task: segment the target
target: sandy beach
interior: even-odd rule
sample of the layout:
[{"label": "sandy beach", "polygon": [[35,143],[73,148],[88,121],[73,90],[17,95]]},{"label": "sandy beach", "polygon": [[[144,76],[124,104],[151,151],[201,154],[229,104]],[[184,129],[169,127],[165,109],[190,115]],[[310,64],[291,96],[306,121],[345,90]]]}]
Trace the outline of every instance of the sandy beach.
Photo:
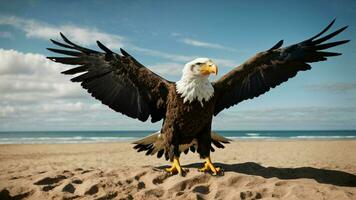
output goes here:
[{"label": "sandy beach", "polygon": [[189,171],[185,177],[171,176],[165,173],[163,169],[169,165],[165,160],[135,152],[129,142],[90,144],[42,144],[0,145],[0,199],[167,199],[314,199],[356,199],[356,140],[315,141],[295,140],[283,141],[234,141],[224,149],[212,153],[212,158],[216,165],[223,167],[225,171],[225,175],[216,177],[196,171],[203,161],[199,159],[198,155],[190,153],[181,156],[181,162]]}]

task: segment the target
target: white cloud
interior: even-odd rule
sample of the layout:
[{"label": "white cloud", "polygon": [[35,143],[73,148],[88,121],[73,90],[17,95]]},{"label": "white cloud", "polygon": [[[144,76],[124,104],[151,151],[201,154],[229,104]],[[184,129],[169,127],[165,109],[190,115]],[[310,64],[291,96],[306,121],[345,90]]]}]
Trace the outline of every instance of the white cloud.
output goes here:
[{"label": "white cloud", "polygon": [[37,74],[41,74],[51,72],[49,73],[57,72],[61,69],[64,69],[64,67],[47,59],[43,55],[39,54],[28,53],[24,54],[15,50],[10,50],[0,49],[0,55],[1,59],[0,66],[0,73],[3,75],[27,75],[36,73]]},{"label": "white cloud", "polygon": [[146,55],[158,57],[164,58],[172,61],[181,62],[187,62],[197,57],[194,56],[188,56],[177,54],[173,54],[159,51],[151,49],[149,49],[138,47],[132,47],[132,49],[143,53]]},{"label": "white cloud", "polygon": [[221,45],[221,44],[206,42],[194,39],[188,38],[183,38],[181,41],[186,44],[192,46],[208,48],[215,49],[219,49],[232,51],[236,51],[235,49]]},{"label": "white cloud", "polygon": [[125,37],[124,37],[99,31],[95,28],[89,27],[83,27],[75,25],[68,24],[64,25],[59,25],[57,26],[48,24],[34,20],[21,18],[13,16],[8,17],[2,16],[0,19],[0,25],[8,25],[21,30],[25,32],[27,37],[48,40],[52,38],[58,38],[60,31],[74,41],[82,45],[94,45],[97,39],[106,45],[111,48],[119,48],[124,46]]},{"label": "white cloud", "polygon": [[182,71],[184,64],[180,63],[170,62],[164,62],[162,63],[157,63],[151,66],[149,66],[149,70],[150,69],[154,72],[164,77],[165,76],[181,76],[182,72]]},{"label": "white cloud", "polygon": [[[132,47],[134,51],[135,50],[143,53],[146,55],[158,57],[166,59],[172,61],[176,62],[180,62],[185,63],[181,66],[181,70],[182,68],[186,62],[188,62],[196,58],[201,57],[205,57],[203,56],[198,56],[200,55],[193,56],[189,56],[177,54],[168,53],[154,50],[150,49],[143,48],[137,47]],[[237,65],[235,61],[228,59],[217,58],[213,58],[211,59],[219,65],[219,66],[226,67],[234,67]]]},{"label": "white cloud", "polygon": [[69,103],[57,104],[47,104],[41,105],[41,111],[46,113],[69,112],[74,112],[83,111],[85,107],[83,103],[81,102],[67,102]]},{"label": "white cloud", "polygon": [[226,59],[216,58],[212,58],[213,61],[219,66],[231,68],[237,67],[238,66],[237,62],[232,60]]},{"label": "white cloud", "polygon": [[83,91],[78,84],[75,84],[68,81],[69,78],[59,73],[68,67],[51,61],[40,54],[24,53],[13,50],[0,49],[0,72],[1,76],[0,83],[0,97],[2,102],[20,102],[18,101],[27,102],[40,102],[44,99],[53,98],[79,98],[85,96]]},{"label": "white cloud", "polygon": [[67,114],[69,113],[74,114],[72,113],[81,114],[93,112],[100,112],[109,110],[106,106],[100,103],[95,103],[91,102],[87,103],[83,103],[82,101],[66,101],[58,100],[51,104],[50,103],[46,103],[39,106],[38,112],[41,113],[63,113]]},{"label": "white cloud", "polygon": [[5,117],[9,115],[10,114],[15,112],[15,108],[12,106],[7,105],[5,106],[0,106],[0,117]]}]

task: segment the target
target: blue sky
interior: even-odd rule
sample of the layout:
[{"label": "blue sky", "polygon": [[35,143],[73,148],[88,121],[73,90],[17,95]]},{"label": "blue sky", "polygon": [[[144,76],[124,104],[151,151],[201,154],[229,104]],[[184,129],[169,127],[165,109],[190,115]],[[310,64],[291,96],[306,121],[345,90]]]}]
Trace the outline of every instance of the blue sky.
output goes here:
[{"label": "blue sky", "polygon": [[142,63],[166,78],[174,81],[179,80],[183,64],[196,57],[211,57],[219,66],[219,75],[215,80],[256,53],[268,49],[281,39],[285,39],[285,45],[296,43],[314,35],[327,25],[333,18],[337,18],[334,29],[348,25],[348,29],[334,39],[352,39],[350,43],[332,50],[344,54],[324,62],[312,64],[312,71],[300,73],[297,77],[256,99],[246,101],[222,113],[214,119],[213,129],[246,129],[253,130],[276,129],[356,129],[356,82],[354,77],[356,72],[355,49],[356,21],[356,2],[350,0],[336,1],[271,1],[265,4],[260,1],[249,2],[245,1],[77,1],[0,1],[0,130],[115,130],[158,129],[162,123],[143,123],[114,112],[94,100],[77,85],[59,73],[65,66],[52,63],[43,58],[51,54],[44,48],[52,46],[48,38],[58,38],[60,30],[76,43],[95,48],[95,41],[99,39],[116,51],[122,46]]}]

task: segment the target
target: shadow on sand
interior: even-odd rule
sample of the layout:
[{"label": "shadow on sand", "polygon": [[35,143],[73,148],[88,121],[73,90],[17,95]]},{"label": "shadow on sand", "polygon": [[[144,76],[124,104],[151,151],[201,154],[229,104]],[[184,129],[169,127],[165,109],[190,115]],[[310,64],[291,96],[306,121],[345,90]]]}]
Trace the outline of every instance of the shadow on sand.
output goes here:
[{"label": "shadow on sand", "polygon": [[[235,164],[231,164],[215,163],[215,165],[223,168],[227,172],[233,172],[264,177],[265,178],[270,178],[275,177],[281,179],[298,179],[300,178],[313,179],[320,183],[330,184],[338,186],[356,187],[356,175],[341,171],[333,170],[321,169],[309,167],[293,168],[284,168],[268,167],[264,167],[256,163],[252,162],[247,162],[245,163]],[[202,167],[202,163],[194,163],[192,164],[186,165],[183,167],[194,168],[198,168]]]}]

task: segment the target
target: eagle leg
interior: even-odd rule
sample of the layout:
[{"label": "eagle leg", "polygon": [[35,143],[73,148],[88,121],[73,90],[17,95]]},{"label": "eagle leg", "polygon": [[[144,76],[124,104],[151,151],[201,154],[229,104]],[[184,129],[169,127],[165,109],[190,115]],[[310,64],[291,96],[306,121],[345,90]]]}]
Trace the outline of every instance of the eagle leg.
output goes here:
[{"label": "eagle leg", "polygon": [[219,167],[215,167],[211,161],[210,156],[206,158],[206,161],[203,167],[198,169],[201,172],[212,172],[210,173],[214,176],[220,175],[223,175],[223,169]]},{"label": "eagle leg", "polygon": [[182,176],[185,176],[186,172],[186,170],[184,170],[181,166],[179,161],[179,157],[177,157],[175,156],[173,160],[172,165],[170,168],[166,168],[165,171],[171,174],[177,174],[177,173]]}]

